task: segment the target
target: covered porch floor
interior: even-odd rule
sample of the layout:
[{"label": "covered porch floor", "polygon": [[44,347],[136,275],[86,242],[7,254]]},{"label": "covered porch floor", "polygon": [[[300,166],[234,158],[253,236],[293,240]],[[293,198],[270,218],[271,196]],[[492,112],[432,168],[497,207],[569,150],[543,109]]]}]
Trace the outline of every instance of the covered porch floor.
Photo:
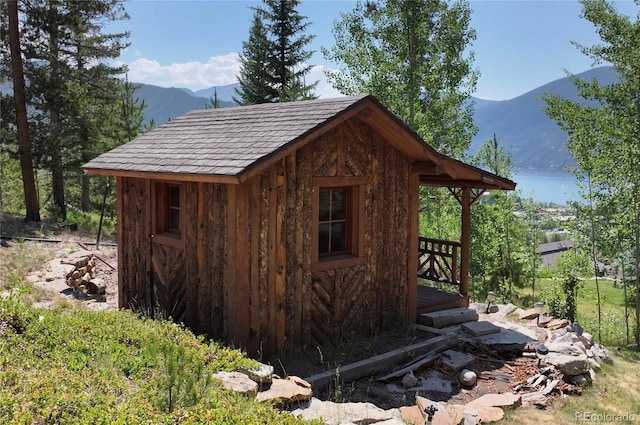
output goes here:
[{"label": "covered porch floor", "polygon": [[469,303],[469,297],[458,293],[450,292],[440,289],[424,285],[418,285],[417,298],[417,315],[437,311],[462,307],[468,307]]}]

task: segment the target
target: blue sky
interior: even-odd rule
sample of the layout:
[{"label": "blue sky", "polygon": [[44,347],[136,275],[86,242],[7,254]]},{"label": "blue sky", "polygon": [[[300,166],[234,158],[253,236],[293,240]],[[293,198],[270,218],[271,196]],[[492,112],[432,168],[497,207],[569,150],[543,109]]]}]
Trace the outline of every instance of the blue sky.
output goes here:
[{"label": "blue sky", "polygon": [[[241,51],[242,42],[247,39],[252,15],[251,7],[261,5],[260,1],[200,0],[134,0],[124,4],[131,19],[108,27],[109,31],[131,31],[130,45],[119,59],[130,66],[129,80],[167,87],[185,87],[193,90],[234,83],[239,68],[237,53]],[[475,53],[475,66],[481,73],[475,97],[500,100],[513,98],[546,83],[565,76],[564,69],[574,73],[585,71],[592,66],[591,60],[579,52],[570,42],[574,40],[587,46],[599,42],[595,29],[590,23],[580,17],[581,5],[573,0],[531,1],[508,0],[504,1],[471,0],[472,18],[471,25],[477,32],[477,38],[471,48]],[[353,9],[356,1],[336,0],[303,0],[298,10],[311,22],[307,32],[316,36],[308,48],[315,51],[311,64],[316,65],[309,80],[323,79],[323,67],[337,68],[336,64],[326,61],[319,50],[321,46],[330,47],[335,43],[332,31],[334,20],[339,19],[339,14]],[[631,0],[614,2],[618,10],[634,17],[638,15],[638,8]],[[329,97],[339,94],[322,80],[317,90],[322,97]]]}]

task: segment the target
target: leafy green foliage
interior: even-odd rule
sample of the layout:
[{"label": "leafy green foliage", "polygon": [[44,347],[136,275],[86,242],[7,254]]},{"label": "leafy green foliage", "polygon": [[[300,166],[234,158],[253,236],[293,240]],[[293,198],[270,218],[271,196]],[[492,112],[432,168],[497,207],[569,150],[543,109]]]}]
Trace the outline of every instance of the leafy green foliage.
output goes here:
[{"label": "leafy green foliage", "polygon": [[[472,247],[470,266],[472,294],[478,299],[485,299],[487,291],[494,291],[507,301],[515,301],[513,287],[522,288],[534,269],[530,266],[534,257],[532,246],[537,247],[536,240],[531,239],[532,234],[524,219],[513,214],[517,206],[517,194],[495,191],[481,197],[472,209],[472,226],[471,231]],[[513,174],[509,156],[494,134],[494,139],[486,141],[473,159],[475,164],[488,169],[493,173],[508,178]]]},{"label": "leafy green foliage", "polygon": [[334,25],[335,47],[321,50],[326,57],[341,66],[340,71],[327,71],[327,77],[340,92],[347,95],[372,94],[426,140],[428,144],[445,154],[460,158],[467,149],[476,130],[473,124],[470,96],[476,85],[477,73],[472,67],[473,55],[468,48],[475,38],[475,31],[469,27],[471,12],[466,2],[388,0],[384,2],[359,2],[352,12],[343,14]]},{"label": "leafy green foliage", "polygon": [[[551,95],[545,96],[547,114],[556,121],[568,134],[567,147],[579,166],[574,172],[584,183],[588,205],[583,208],[577,228],[581,238],[591,246],[591,260],[596,264],[603,261],[615,262],[632,252],[635,271],[636,315],[636,342],[640,347],[640,303],[637,298],[640,293],[640,229],[640,124],[640,103],[636,100],[640,87],[640,20],[618,13],[613,4],[603,0],[582,0],[583,17],[594,25],[602,43],[587,47],[574,42],[580,51],[591,58],[595,63],[610,62],[617,75],[617,80],[611,84],[601,85],[596,80],[586,81],[570,76],[582,97],[594,101],[589,106]],[[597,316],[601,318],[600,307]]]},{"label": "leafy green foliage", "polygon": [[238,352],[195,336],[179,325],[145,319],[124,311],[98,312],[75,309],[40,310],[24,306],[16,297],[0,299],[0,323],[11,323],[4,327],[0,340],[0,421],[4,424],[56,423],[61,424],[238,424],[286,424],[303,423],[286,413],[280,413],[269,405],[222,390],[210,376],[217,371],[252,367],[256,364]]}]

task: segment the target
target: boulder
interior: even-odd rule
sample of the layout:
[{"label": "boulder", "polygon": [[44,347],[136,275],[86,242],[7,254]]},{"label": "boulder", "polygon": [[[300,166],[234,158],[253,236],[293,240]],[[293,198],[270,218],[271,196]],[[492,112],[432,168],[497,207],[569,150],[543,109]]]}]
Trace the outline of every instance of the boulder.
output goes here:
[{"label": "boulder", "polygon": [[56,263],[51,263],[51,268],[45,275],[45,281],[49,282],[60,278],[65,278],[75,270],[75,267],[72,265]]},{"label": "boulder", "polygon": [[584,332],[583,329],[579,323],[575,322],[573,323],[571,323],[568,327],[569,331],[577,335],[577,336],[581,336],[583,333]]},{"label": "boulder", "polygon": [[598,343],[596,343],[590,348],[594,356],[595,360],[601,363],[613,364],[613,359],[610,354],[607,348],[602,345]]},{"label": "boulder", "polygon": [[593,358],[588,358],[589,364],[592,370],[596,372],[601,370],[601,365]]},{"label": "boulder", "polygon": [[403,387],[408,388],[412,388],[418,386],[420,383],[419,379],[414,376],[413,372],[408,372],[402,379],[401,383],[402,383]]},{"label": "boulder", "polygon": [[418,406],[414,405],[415,406],[406,406],[400,407],[400,411],[402,416],[402,420],[408,425],[424,425],[426,420],[424,415]]},{"label": "boulder", "polygon": [[[391,420],[399,416],[397,409],[387,410],[382,409],[371,403],[336,403],[329,401],[323,401],[313,397],[307,406],[295,409],[291,413],[295,416],[308,420],[318,419],[322,419],[325,424],[330,425],[339,425],[347,423],[363,424],[376,423]],[[274,384],[280,380],[274,379]]]},{"label": "boulder", "polygon": [[470,424],[474,425],[479,424],[501,421],[504,417],[504,413],[503,409],[496,407],[484,406],[472,407],[467,405],[464,409],[464,425]]},{"label": "boulder", "polygon": [[591,381],[590,375],[587,371],[587,373],[578,375],[570,376],[567,377],[566,380],[569,384],[570,383],[578,385],[586,385],[590,383]]},{"label": "boulder", "polygon": [[285,379],[273,379],[271,386],[268,390],[258,393],[257,398],[258,401],[276,401],[278,405],[285,406],[295,402],[305,401],[311,399],[313,392],[310,384],[299,377],[290,376]]},{"label": "boulder", "polygon": [[554,319],[546,324],[547,329],[555,330],[563,328],[569,325],[569,322],[565,319]]},{"label": "boulder", "polygon": [[460,372],[459,376],[459,380],[462,385],[466,387],[472,387],[476,384],[477,380],[477,375],[475,372],[468,369],[464,369]]},{"label": "boulder", "polygon": [[425,419],[429,420],[429,416],[428,412],[431,411],[431,425],[450,425],[454,423],[454,420],[451,416],[446,404],[442,402],[435,402],[422,396],[416,396],[416,405],[424,415]]},{"label": "boulder", "polygon": [[538,314],[534,308],[532,308],[522,312],[519,316],[521,320],[527,320],[536,319],[538,316]]},{"label": "boulder", "polygon": [[573,376],[588,373],[590,367],[587,356],[583,354],[581,355],[575,356],[557,353],[550,353],[546,357],[544,361],[548,364],[552,365],[558,369],[562,373],[569,376]]},{"label": "boulder", "polygon": [[245,374],[238,372],[218,372],[212,376],[220,380],[224,389],[233,391],[248,396],[255,396],[258,391],[258,384],[248,378]]},{"label": "boulder", "polygon": [[259,384],[268,384],[272,383],[272,377],[274,373],[274,367],[270,365],[260,364],[260,366],[256,368],[248,369],[244,369],[240,371],[250,378],[250,379]]},{"label": "boulder", "polygon": [[549,351],[568,355],[572,355],[576,356],[585,354],[587,353],[587,349],[584,344],[580,341],[578,335],[569,332],[555,338],[552,342],[546,342],[545,344]]},{"label": "boulder", "polygon": [[508,393],[501,393],[499,394],[486,394],[474,400],[469,403],[467,403],[466,407],[490,407],[513,408],[517,407],[521,405],[521,396],[516,394]]},{"label": "boulder", "polygon": [[593,336],[590,333],[584,332],[580,336],[580,340],[585,346],[588,349],[592,347],[594,342]]}]

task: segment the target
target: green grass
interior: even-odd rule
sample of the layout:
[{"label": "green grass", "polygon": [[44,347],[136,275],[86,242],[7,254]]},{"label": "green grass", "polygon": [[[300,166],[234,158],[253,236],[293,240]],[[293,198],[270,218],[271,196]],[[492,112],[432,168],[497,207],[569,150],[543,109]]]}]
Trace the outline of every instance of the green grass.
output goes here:
[{"label": "green grass", "polygon": [[210,376],[217,371],[227,371],[254,366],[254,362],[240,352],[197,337],[176,324],[145,319],[126,311],[95,312],[76,308],[36,309],[25,306],[16,295],[0,300],[0,423],[7,424],[170,424],[192,424],[205,423],[228,424],[285,424],[302,423],[286,413],[279,412],[270,405],[223,390]]},{"label": "green grass", "polygon": [[[600,342],[606,346],[625,346],[633,341],[635,326],[635,310],[633,305],[628,305],[629,321],[629,341],[627,341],[625,320],[624,291],[622,287],[615,287],[612,279],[599,279],[602,323],[600,329],[601,338]],[[595,279],[589,279],[581,281],[577,296],[577,322],[598,340],[597,295]],[[561,279],[545,278],[536,280],[536,286],[535,295],[536,301],[548,301],[561,295]],[[518,300],[527,300],[521,304],[525,307],[533,305],[532,288],[529,286],[520,290],[516,296]],[[633,288],[627,288],[628,297],[633,293]]]},{"label": "green grass", "polygon": [[[146,319],[126,311],[97,312],[84,309],[75,302],[60,298],[51,309],[34,308],[31,303],[39,298],[53,296],[25,283],[24,276],[28,271],[40,268],[65,248],[65,244],[39,244],[15,239],[0,254],[0,283],[4,292],[0,299],[0,424],[279,424],[304,423],[290,415],[274,409],[270,403],[261,403],[222,389],[210,376],[217,371],[229,371],[256,365],[241,352],[196,336],[176,324]],[[22,234],[43,235],[40,228],[28,229],[22,227]],[[2,225],[11,221],[4,215]]]}]

